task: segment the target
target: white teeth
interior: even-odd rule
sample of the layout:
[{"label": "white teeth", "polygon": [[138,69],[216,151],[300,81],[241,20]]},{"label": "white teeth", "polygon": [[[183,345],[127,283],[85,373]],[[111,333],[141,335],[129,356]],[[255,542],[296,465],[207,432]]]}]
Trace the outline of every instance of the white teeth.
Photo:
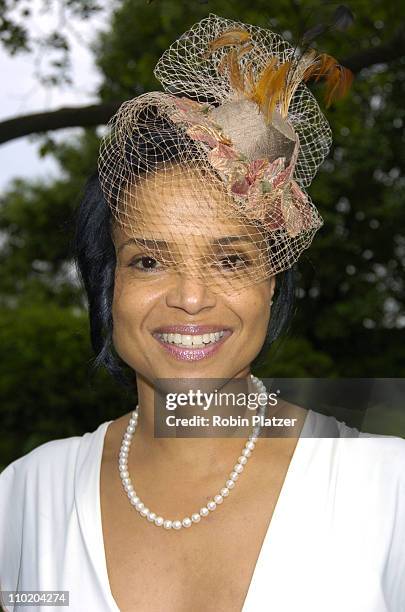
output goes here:
[{"label": "white teeth", "polygon": [[166,333],[158,334],[159,338],[165,342],[174,344],[180,346],[186,347],[201,348],[208,344],[217,342],[224,336],[224,331],[203,334],[201,335],[185,335],[178,333]]}]

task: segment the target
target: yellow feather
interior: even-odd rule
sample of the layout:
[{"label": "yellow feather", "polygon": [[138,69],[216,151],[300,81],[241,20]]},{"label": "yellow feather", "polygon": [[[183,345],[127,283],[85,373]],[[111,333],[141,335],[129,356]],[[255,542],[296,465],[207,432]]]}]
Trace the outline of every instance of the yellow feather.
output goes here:
[{"label": "yellow feather", "polygon": [[244,91],[244,80],[239,65],[237,52],[235,49],[228,52],[228,60],[229,78],[231,86],[235,89],[242,92]]},{"label": "yellow feather", "polygon": [[254,48],[254,44],[250,43],[246,45],[242,46],[238,52],[238,60],[240,60],[243,56]]},{"label": "yellow feather", "polygon": [[282,94],[280,102],[280,113],[285,119],[288,115],[289,106],[297,88],[302,81],[305,73],[314,62],[316,60],[317,52],[313,49],[309,49],[298,61],[294,60],[290,60],[290,66],[286,78],[286,82],[283,94]]},{"label": "yellow feather", "polygon": [[273,57],[263,71],[255,88],[253,99],[258,105],[264,115],[266,122],[270,122],[276,104],[283,95],[285,87],[287,74],[291,64],[289,61],[277,66],[278,59]]},{"label": "yellow feather", "polygon": [[269,83],[274,76],[276,70],[277,58],[273,56],[270,61],[267,65],[263,70],[255,87],[254,96],[255,101],[260,105],[261,105],[266,96],[266,93],[268,89]]},{"label": "yellow feather", "polygon": [[253,72],[253,65],[251,61],[246,67],[244,72],[245,86],[245,95],[250,99],[254,100],[255,94],[255,80]]},{"label": "yellow feather", "polygon": [[219,75],[223,76],[228,66],[228,54],[225,54],[221,59],[217,67],[217,71]]},{"label": "yellow feather", "polygon": [[249,32],[243,29],[236,30],[231,30],[222,34],[221,36],[211,42],[209,45],[208,51],[206,55],[209,57],[216,50],[227,46],[240,45],[250,40],[251,36]]},{"label": "yellow feather", "polygon": [[280,98],[284,95],[285,91],[286,77],[291,63],[288,61],[279,66],[279,67],[270,81],[268,85],[267,93],[261,105],[267,124],[270,122],[276,105]]}]

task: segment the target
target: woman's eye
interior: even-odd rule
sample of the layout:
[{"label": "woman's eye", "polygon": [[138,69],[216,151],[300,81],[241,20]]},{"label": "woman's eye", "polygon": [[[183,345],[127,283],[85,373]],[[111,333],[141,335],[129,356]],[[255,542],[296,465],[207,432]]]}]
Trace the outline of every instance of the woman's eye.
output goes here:
[{"label": "woman's eye", "polygon": [[138,256],[131,260],[129,267],[135,268],[141,270],[155,270],[159,264],[155,258],[148,256]]},{"label": "woman's eye", "polygon": [[220,267],[226,270],[233,270],[242,268],[250,265],[249,259],[243,256],[236,254],[232,254],[220,259]]}]

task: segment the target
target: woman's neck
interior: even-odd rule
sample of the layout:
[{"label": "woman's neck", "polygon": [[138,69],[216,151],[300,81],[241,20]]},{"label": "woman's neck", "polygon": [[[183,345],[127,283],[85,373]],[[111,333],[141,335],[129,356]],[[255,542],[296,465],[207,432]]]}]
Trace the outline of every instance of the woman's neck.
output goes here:
[{"label": "woman's neck", "polygon": [[[180,473],[192,468],[195,478],[200,472],[203,477],[212,472],[229,470],[237,459],[252,428],[237,424],[229,427],[211,427],[213,413],[222,419],[237,415],[241,418],[250,416],[252,412],[245,407],[226,405],[211,405],[209,410],[205,410],[200,406],[181,405],[174,410],[167,411],[165,403],[165,389],[156,390],[150,382],[137,374],[138,404],[138,423],[134,439],[134,461],[148,461],[160,466],[166,463],[173,469],[178,469]],[[253,386],[248,369],[216,391],[230,393],[243,389],[250,393],[258,390]],[[172,424],[175,419],[184,418],[188,421],[192,415],[200,418],[193,427],[166,425],[166,417],[170,415]],[[205,397],[200,395],[200,403],[215,399],[215,390],[203,385]],[[203,427],[201,418],[208,419],[209,424]],[[236,387],[232,382],[237,379]],[[184,387],[179,392],[185,392]]]}]

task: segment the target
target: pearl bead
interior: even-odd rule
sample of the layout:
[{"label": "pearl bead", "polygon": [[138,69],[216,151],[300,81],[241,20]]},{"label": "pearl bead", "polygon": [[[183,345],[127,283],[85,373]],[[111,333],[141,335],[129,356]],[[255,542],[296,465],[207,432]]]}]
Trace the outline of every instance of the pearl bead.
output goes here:
[{"label": "pearl bead", "polygon": [[[159,527],[163,526],[166,530],[170,529],[179,530],[183,527],[188,528],[194,523],[200,522],[202,518],[207,516],[216,509],[218,505],[223,503],[225,497],[229,496],[230,490],[234,488],[237,481],[254,449],[261,430],[260,426],[255,426],[251,432],[245,445],[227,481],[218,494],[208,501],[207,505],[201,508],[199,512],[191,514],[191,517],[184,517],[183,520],[166,520],[146,507],[137,494],[131,481],[128,469],[128,458],[132,440],[135,433],[138,420],[138,412],[139,406],[132,411],[126,431],[123,436],[118,459],[118,465],[123,487],[131,503],[136,509],[142,517],[146,517],[148,521]],[[251,375],[251,379],[259,392],[263,393],[267,393],[267,389],[259,379]],[[261,406],[256,413],[260,414],[265,414],[265,407]]]}]

